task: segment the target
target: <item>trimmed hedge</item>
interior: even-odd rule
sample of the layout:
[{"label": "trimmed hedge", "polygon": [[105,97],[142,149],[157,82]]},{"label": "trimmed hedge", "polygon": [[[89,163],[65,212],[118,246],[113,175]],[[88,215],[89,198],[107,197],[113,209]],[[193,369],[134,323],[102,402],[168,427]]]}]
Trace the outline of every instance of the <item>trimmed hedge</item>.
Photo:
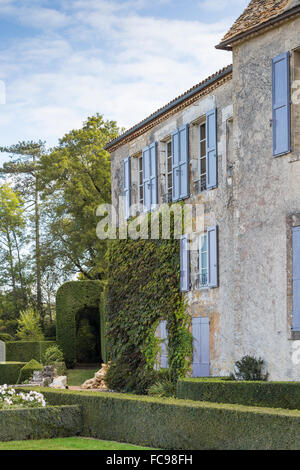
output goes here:
[{"label": "trimmed hedge", "polygon": [[19,375],[21,368],[26,364],[23,362],[7,362],[5,363],[0,363],[0,385],[8,384],[9,385],[14,385],[17,383]]},{"label": "trimmed hedge", "polygon": [[107,327],[106,323],[107,321],[107,304],[108,300],[107,295],[107,287],[106,284],[102,293],[101,292],[99,308],[100,310],[100,328],[101,350],[101,354],[103,362],[106,363],[108,362],[108,354],[106,341]]},{"label": "trimmed hedge", "polygon": [[85,314],[90,311],[92,316],[96,312],[99,329],[101,323],[100,319],[99,306],[100,298],[104,285],[104,281],[73,281],[63,284],[59,289],[56,298],[56,316],[57,338],[57,343],[64,355],[65,361],[68,368],[73,368],[76,364],[76,315],[81,314]]},{"label": "trimmed hedge", "polygon": [[60,437],[69,437],[79,435],[82,430],[82,421],[81,410],[79,406],[61,406],[57,407],[52,407],[23,409],[0,410],[0,441],[24,440],[33,439],[44,439]]},{"label": "trimmed hedge", "polygon": [[18,361],[27,362],[33,359],[37,360],[38,362],[42,362],[42,359],[45,352],[49,347],[56,345],[56,341],[42,341],[38,342],[28,341],[15,341],[11,342],[6,342],[6,361]]},{"label": "trimmed hedge", "polygon": [[211,378],[213,379],[182,379],[177,382],[177,398],[184,399],[217,403],[227,403],[244,405],[249,406],[257,406],[275,408],[280,408],[293,410],[300,409],[300,382],[253,382],[231,381]]},{"label": "trimmed hedge", "polygon": [[239,450],[244,449],[255,450],[268,449],[300,449],[300,411],[294,411],[247,407],[239,405],[215,404],[171,399],[161,399],[121,394],[87,392],[79,392],[63,390],[38,389],[45,395],[47,402],[53,405],[72,404],[77,404],[82,406],[83,425],[82,432],[83,436],[160,448],[181,450],[214,449],[222,450],[233,449]]},{"label": "trimmed hedge", "polygon": [[32,378],[34,370],[35,371],[41,371],[43,370],[43,366],[38,362],[36,360],[32,359],[32,360],[25,364],[21,369],[19,375],[17,384],[18,383],[19,384],[23,383],[31,378]]}]

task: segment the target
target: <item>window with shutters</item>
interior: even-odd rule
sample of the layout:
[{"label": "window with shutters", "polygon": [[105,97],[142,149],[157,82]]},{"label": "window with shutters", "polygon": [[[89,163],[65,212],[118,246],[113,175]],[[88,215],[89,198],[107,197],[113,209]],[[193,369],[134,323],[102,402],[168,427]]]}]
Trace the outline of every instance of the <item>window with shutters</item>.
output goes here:
[{"label": "window with shutters", "polygon": [[300,149],[300,49],[294,50],[291,57],[292,64],[291,65],[291,69],[292,77],[291,81],[292,85],[291,94],[291,131],[292,129],[291,142],[292,150],[294,154],[294,158],[299,159]]},{"label": "window with shutters", "polygon": [[138,156],[138,204],[139,210],[141,213],[143,206],[144,202],[143,193],[143,160],[141,155],[139,158]]},{"label": "window with shutters", "polygon": [[197,270],[196,287],[199,288],[203,287],[207,287],[208,281],[208,252],[207,237],[207,233],[206,233],[199,236],[198,244],[197,261]]},{"label": "window with shutters", "polygon": [[172,144],[171,140],[165,143],[166,151],[165,149],[166,156],[166,191],[164,201],[166,203],[172,202],[173,183],[172,176]]},{"label": "window with shutters", "polygon": [[207,176],[206,165],[206,122],[203,123],[199,125],[199,159],[198,163],[199,167],[199,171],[198,192],[200,192],[206,190],[206,180]]}]

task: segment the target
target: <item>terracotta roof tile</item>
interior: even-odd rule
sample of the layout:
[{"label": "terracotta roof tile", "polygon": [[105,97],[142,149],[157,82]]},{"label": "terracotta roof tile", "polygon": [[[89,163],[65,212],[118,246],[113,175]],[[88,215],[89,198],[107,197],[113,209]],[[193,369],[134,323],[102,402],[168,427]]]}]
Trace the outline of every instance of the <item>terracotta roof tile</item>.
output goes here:
[{"label": "terracotta roof tile", "polygon": [[291,3],[298,3],[296,2],[291,2],[291,0],[251,0],[251,1],[240,17],[237,19],[231,28],[227,33],[222,40],[222,42],[227,41],[242,33],[244,33],[259,25],[282,13],[289,7]]}]

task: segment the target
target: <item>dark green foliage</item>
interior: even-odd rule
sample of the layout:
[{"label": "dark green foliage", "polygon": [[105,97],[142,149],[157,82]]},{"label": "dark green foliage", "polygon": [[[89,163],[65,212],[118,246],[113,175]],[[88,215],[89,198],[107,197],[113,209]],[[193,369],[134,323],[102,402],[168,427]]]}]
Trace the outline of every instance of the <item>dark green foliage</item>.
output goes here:
[{"label": "dark green foliage", "polygon": [[6,333],[0,333],[0,341],[6,342],[14,340],[13,339],[13,338],[10,334]]},{"label": "dark green foliage", "polygon": [[67,437],[79,435],[82,429],[82,419],[80,406],[67,406],[38,408],[24,409],[4,410],[0,411],[0,441],[26,440],[33,439],[42,439],[60,437]]},{"label": "dark green foliage", "polygon": [[[167,320],[170,374],[174,383],[178,376],[184,376],[189,366],[187,358],[191,357],[192,340],[188,329],[190,319],[186,311],[183,297],[180,291],[180,247],[179,240],[111,240],[109,247],[109,274],[107,295],[108,299],[106,315],[107,323],[107,340],[110,357],[115,361],[115,367],[119,369],[120,379],[118,387],[113,389],[121,391],[132,390],[132,386],[144,392],[144,386],[138,386],[139,380],[144,381],[144,376],[140,371],[148,369],[152,370],[157,357],[158,343],[154,335],[157,326],[160,320]],[[108,383],[111,388],[116,385],[116,380],[111,381],[112,371],[108,375]],[[126,375],[131,385],[126,384]],[[126,374],[123,370],[125,366]]]},{"label": "dark green foliage", "polygon": [[233,449],[237,450],[242,449],[256,450],[267,449],[300,449],[300,411],[277,410],[264,408],[247,407],[236,405],[204,403],[171,399],[159,399],[151,397],[141,397],[134,395],[126,395],[105,393],[81,392],[41,389],[48,403],[53,405],[70,404],[77,404],[82,406],[83,416],[83,424],[82,435],[87,437],[124,442],[152,447],[173,450],[215,449],[222,450]]},{"label": "dark green foliage", "polygon": [[241,360],[236,362],[235,365],[234,377],[236,380],[255,381],[266,381],[268,378],[268,373],[264,373],[263,370],[264,366],[264,362],[261,358],[257,358],[249,356],[244,356]]},{"label": "dark green foliage", "polygon": [[17,383],[19,375],[21,368],[26,364],[23,362],[8,362],[4,363],[0,363],[0,385],[4,385],[5,384],[10,385],[14,385]]},{"label": "dark green foliage", "polygon": [[258,406],[274,408],[281,408],[293,410],[300,409],[300,382],[253,382],[231,381],[211,378],[213,379],[182,379],[178,381],[177,388],[177,397],[181,399],[196,400],[217,403],[228,403],[239,404],[249,406]]},{"label": "dark green foliage", "polygon": [[[74,281],[63,284],[58,290],[56,300],[57,343],[64,355],[65,361],[68,368],[72,368],[76,365],[77,357],[77,347],[76,343],[82,322],[88,320],[94,331],[94,335],[90,335],[90,341],[83,342],[84,348],[88,347],[89,351],[97,346],[97,350],[93,352],[96,357],[91,358],[96,362],[100,362],[101,357],[100,332],[100,319],[99,306],[100,298],[104,285],[102,281]],[[83,335],[79,335],[78,349],[79,355],[82,353],[80,337]],[[84,353],[87,353],[85,348]]]},{"label": "dark green foliage", "polygon": [[44,367],[38,362],[34,359],[33,359],[27,363],[21,368],[18,379],[18,384],[21,384],[31,379],[34,371],[41,371]]},{"label": "dark green foliage", "polygon": [[155,383],[149,388],[148,393],[151,396],[162,397],[160,398],[169,397],[175,397],[176,395],[176,386],[173,381],[168,378],[165,378],[160,380]]},{"label": "dark green foliage", "polygon": [[101,356],[104,363],[108,363],[108,354],[106,345],[107,341],[106,337],[106,333],[107,311],[107,283],[105,283],[103,291],[101,294],[100,299],[100,306],[99,304],[100,312],[100,329],[101,351]]},{"label": "dark green foliage", "polygon": [[64,357],[62,352],[58,346],[54,344],[54,346],[48,348],[45,352],[42,359],[42,363],[45,365],[50,365],[54,364],[58,362],[64,362]]},{"label": "dark green foliage", "polygon": [[34,358],[37,362],[42,362],[42,359],[46,351],[49,347],[55,346],[55,341],[42,341],[38,342],[26,341],[16,341],[12,342],[6,342],[6,361],[18,361],[27,362]]},{"label": "dark green foliage", "polygon": [[150,369],[142,367],[133,371],[131,365],[122,361],[122,357],[113,361],[107,372],[106,379],[106,383],[108,384],[109,388],[116,391],[121,390],[127,393],[147,394],[148,390],[160,377],[160,372]]}]

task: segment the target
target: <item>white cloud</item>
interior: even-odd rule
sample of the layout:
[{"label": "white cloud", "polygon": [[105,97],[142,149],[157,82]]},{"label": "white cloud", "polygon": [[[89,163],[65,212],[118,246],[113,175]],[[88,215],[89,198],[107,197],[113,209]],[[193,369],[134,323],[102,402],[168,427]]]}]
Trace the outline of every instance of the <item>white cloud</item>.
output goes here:
[{"label": "white cloud", "polygon": [[[32,2],[32,9],[26,6],[26,14],[21,21],[29,25],[31,21],[42,25],[48,22],[48,27],[39,34],[21,41],[13,41],[10,47],[0,55],[0,79],[5,79],[7,88],[7,106],[0,106],[0,121],[4,143],[11,143],[19,139],[47,139],[52,146],[69,129],[80,126],[87,116],[99,112],[109,119],[116,119],[120,126],[130,127],[181,93],[231,61],[231,53],[216,51],[214,47],[231,24],[217,22],[209,25],[199,21],[182,21],[145,17],[138,11],[146,0],[128,0],[124,2],[97,0],[76,0],[61,3],[67,6],[63,12],[39,8]],[[153,0],[157,2],[166,2],[170,0]],[[4,1],[0,1],[0,10]]]}]

